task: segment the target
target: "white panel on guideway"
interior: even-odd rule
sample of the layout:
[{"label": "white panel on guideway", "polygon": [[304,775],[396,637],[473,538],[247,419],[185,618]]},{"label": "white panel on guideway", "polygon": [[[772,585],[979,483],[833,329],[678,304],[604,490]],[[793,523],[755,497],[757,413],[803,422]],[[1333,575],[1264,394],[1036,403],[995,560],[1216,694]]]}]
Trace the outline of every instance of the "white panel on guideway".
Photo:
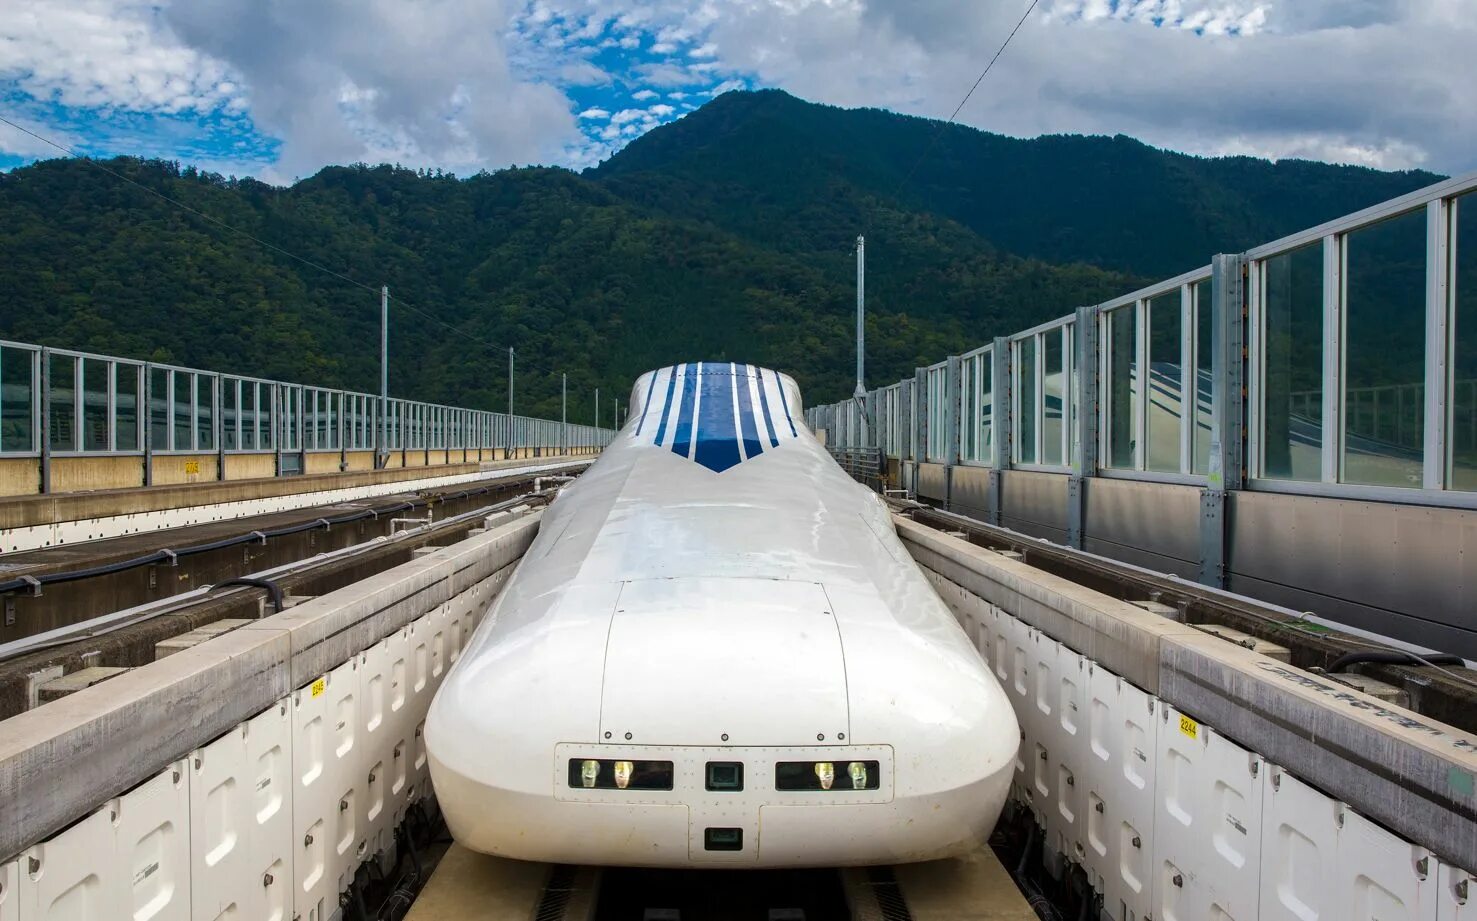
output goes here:
[{"label": "white panel on guideway", "polygon": [[1155,853],[1160,856],[1154,874],[1154,917],[1163,921],[1187,921],[1213,918],[1252,919],[1257,917],[1259,883],[1262,805],[1265,770],[1264,760],[1167,705],[1161,709],[1155,838]]},{"label": "white panel on guideway", "polygon": [[1119,919],[1140,919],[1150,914],[1157,740],[1160,724],[1157,700],[1106,669],[1094,666],[1091,671],[1088,708],[1087,829],[1086,865],[1098,879],[1109,913]]}]

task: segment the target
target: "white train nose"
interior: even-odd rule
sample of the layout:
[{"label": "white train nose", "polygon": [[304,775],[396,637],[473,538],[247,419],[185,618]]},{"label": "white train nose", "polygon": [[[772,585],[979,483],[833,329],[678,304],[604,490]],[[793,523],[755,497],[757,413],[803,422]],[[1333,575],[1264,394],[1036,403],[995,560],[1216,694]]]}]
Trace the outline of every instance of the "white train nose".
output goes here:
[{"label": "white train nose", "polygon": [[845,740],[849,729],[846,670],[840,633],[823,589],[815,583],[741,578],[694,578],[629,582],[624,587],[611,623],[605,658],[601,713],[601,741],[632,741],[644,745],[736,745],[793,746]]}]

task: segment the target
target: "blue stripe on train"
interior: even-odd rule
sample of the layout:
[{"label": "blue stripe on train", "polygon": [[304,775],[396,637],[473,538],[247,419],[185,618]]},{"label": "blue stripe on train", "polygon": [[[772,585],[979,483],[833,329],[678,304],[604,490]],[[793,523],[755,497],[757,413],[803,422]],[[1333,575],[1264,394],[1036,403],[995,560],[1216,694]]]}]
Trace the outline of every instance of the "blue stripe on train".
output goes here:
[{"label": "blue stripe on train", "polygon": [[792,418],[790,412],[782,381],[779,376],[778,372],[774,372],[775,374],[777,387],[785,413],[786,419],[788,423],[793,437],[799,437],[797,432]]},{"label": "blue stripe on train", "polygon": [[751,377],[748,366],[741,364],[736,365],[735,382],[738,398],[742,441],[745,457],[752,458],[763,452],[763,445],[758,436],[755,414],[749,385]]},{"label": "blue stripe on train", "polygon": [[760,401],[766,429],[772,447],[777,447],[779,443],[777,435],[777,429],[772,421],[763,374],[763,369],[758,369],[758,378]]},{"label": "blue stripe on train", "polygon": [[700,384],[702,397],[699,413],[694,460],[706,468],[720,473],[742,462],[739,450],[734,414],[734,376],[730,366],[709,364],[704,368]]},{"label": "blue stripe on train", "polygon": [[688,363],[685,367],[683,379],[683,393],[671,449],[675,453],[685,457],[689,456],[694,432],[694,407],[696,396],[696,382],[701,363],[695,364]]},{"label": "blue stripe on train", "polygon": [[[654,443],[659,446],[663,441],[666,431],[673,401],[676,382],[679,366],[673,366],[670,370],[669,379],[660,421]],[[652,383],[655,384],[655,375]]]}]

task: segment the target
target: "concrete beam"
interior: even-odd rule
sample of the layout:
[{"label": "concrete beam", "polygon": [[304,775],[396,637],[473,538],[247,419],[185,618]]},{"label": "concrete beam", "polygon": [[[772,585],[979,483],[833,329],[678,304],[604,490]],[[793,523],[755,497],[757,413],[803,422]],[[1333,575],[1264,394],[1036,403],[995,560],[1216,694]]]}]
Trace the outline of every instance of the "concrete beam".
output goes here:
[{"label": "concrete beam", "polygon": [[105,801],[124,792],[420,616],[476,587],[482,600],[490,600],[537,534],[541,513],[506,513],[488,533],[444,549],[442,554],[415,561],[207,641],[5,721],[0,738],[0,861],[66,827]]},{"label": "concrete beam", "polygon": [[1191,625],[1182,624],[905,519],[894,519],[900,537],[951,610],[979,615],[981,605],[992,604],[1170,704],[1455,866],[1477,867],[1477,736],[1406,710],[1318,674],[1311,673]]},{"label": "concrete beam", "polygon": [[1203,635],[1193,627],[1152,614],[1138,607],[957,538],[905,518],[893,518],[900,539],[919,564],[1073,648],[1150,693],[1158,694],[1160,645],[1167,637]]},{"label": "concrete beam", "polygon": [[1477,737],[1387,703],[1349,687],[1209,635],[1171,638],[1161,645],[1160,697],[1225,735],[1456,866],[1477,867]]}]

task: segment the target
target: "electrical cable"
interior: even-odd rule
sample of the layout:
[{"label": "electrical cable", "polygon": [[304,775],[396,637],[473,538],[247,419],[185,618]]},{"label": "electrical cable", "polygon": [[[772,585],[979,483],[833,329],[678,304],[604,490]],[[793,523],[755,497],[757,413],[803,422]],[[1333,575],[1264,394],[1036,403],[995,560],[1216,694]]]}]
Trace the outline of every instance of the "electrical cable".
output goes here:
[{"label": "electrical cable", "polygon": [[896,199],[921,165],[931,153],[944,131],[953,123],[969,100],[995,65],[1038,4],[1040,0],[1031,0],[1026,10],[969,90],[947,119],[937,127],[928,145],[893,192],[891,198]]}]

